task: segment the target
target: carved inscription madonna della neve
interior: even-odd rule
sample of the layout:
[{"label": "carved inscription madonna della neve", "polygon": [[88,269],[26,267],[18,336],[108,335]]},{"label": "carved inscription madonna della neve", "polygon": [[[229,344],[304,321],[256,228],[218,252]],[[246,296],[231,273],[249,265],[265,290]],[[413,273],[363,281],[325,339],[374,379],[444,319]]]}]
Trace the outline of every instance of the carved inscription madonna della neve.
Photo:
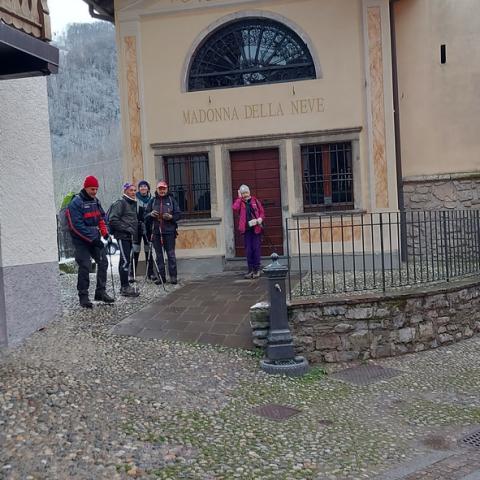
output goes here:
[{"label": "carved inscription madonna della neve", "polygon": [[233,105],[203,108],[194,108],[182,111],[183,122],[188,125],[194,124],[257,119],[266,118],[281,117],[289,115],[297,115],[321,113],[325,111],[325,100],[319,97],[294,100],[287,102],[274,102],[255,104]]}]

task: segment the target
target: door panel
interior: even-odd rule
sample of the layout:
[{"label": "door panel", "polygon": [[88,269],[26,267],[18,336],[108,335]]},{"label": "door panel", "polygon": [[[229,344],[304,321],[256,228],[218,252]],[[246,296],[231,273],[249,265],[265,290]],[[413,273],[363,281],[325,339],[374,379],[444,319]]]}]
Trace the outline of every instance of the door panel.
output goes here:
[{"label": "door panel", "polygon": [[[261,201],[265,211],[265,226],[262,241],[262,256],[268,256],[274,252],[283,255],[283,229],[281,195],[279,164],[279,153],[277,149],[230,152],[232,185],[233,201],[237,196],[237,192],[240,185],[245,184],[249,186],[253,195]],[[245,256],[243,236],[239,234],[237,228],[238,218],[235,214],[235,248],[236,256]]]}]

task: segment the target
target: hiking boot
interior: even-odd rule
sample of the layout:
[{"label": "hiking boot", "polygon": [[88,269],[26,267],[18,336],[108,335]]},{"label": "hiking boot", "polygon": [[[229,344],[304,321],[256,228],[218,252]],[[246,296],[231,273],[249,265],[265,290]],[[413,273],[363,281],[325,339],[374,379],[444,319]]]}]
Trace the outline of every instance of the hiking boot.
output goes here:
[{"label": "hiking boot", "polygon": [[80,296],[79,299],[80,306],[83,308],[89,308],[89,309],[93,308],[93,303],[90,301],[88,296]]},{"label": "hiking boot", "polygon": [[170,283],[175,285],[175,284],[179,283],[177,282],[177,278],[176,276],[172,276],[170,279]]},{"label": "hiking boot", "polygon": [[120,293],[122,296],[129,297],[137,297],[139,296],[139,292],[135,291],[131,286],[121,287]]},{"label": "hiking boot", "polygon": [[105,292],[97,292],[99,293],[95,293],[94,301],[101,301],[105,303],[113,303],[115,300]]},{"label": "hiking boot", "polygon": [[254,275],[253,271],[251,271],[247,273],[244,276],[245,279],[252,279],[253,277],[253,273]]},{"label": "hiking boot", "polygon": [[260,277],[261,276],[261,272],[259,270],[255,270],[257,271],[253,272],[252,277],[254,279],[256,279]]},{"label": "hiking boot", "polygon": [[128,280],[129,284],[136,283],[136,279],[135,278],[130,276]]}]

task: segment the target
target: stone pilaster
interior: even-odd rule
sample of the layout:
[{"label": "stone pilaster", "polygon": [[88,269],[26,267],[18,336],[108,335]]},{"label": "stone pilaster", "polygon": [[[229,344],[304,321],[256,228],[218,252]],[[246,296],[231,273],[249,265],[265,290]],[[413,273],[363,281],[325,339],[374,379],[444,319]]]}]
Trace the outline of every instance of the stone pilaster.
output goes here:
[{"label": "stone pilaster", "polygon": [[389,20],[389,0],[363,0],[363,17],[364,27],[367,116],[369,147],[369,174],[371,189],[371,206],[373,210],[380,210],[384,209],[397,210],[397,198],[395,178],[396,172],[395,159],[393,107],[391,68],[391,50]]}]

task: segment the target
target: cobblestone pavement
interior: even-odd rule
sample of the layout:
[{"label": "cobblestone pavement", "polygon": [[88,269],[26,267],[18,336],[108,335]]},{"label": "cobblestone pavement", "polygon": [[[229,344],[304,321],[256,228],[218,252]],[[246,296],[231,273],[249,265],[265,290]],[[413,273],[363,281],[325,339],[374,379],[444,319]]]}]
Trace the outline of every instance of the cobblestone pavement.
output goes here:
[{"label": "cobblestone pavement", "polygon": [[[401,374],[384,381],[364,386],[352,385],[328,375],[347,366],[314,367],[308,375],[294,379],[269,376],[258,370],[258,355],[244,350],[113,335],[110,329],[121,320],[164,294],[158,287],[147,285],[138,299],[120,299],[116,307],[96,305],[93,312],[77,308],[74,276],[62,275],[63,316],[32,336],[24,345],[0,355],[0,480],[66,479],[219,479],[404,480],[479,479],[480,450],[463,447],[460,440],[480,426],[480,337],[437,350],[376,362],[385,367],[401,370]],[[293,407],[301,411],[283,422],[269,420],[255,414],[253,408],[270,403]]]}]

